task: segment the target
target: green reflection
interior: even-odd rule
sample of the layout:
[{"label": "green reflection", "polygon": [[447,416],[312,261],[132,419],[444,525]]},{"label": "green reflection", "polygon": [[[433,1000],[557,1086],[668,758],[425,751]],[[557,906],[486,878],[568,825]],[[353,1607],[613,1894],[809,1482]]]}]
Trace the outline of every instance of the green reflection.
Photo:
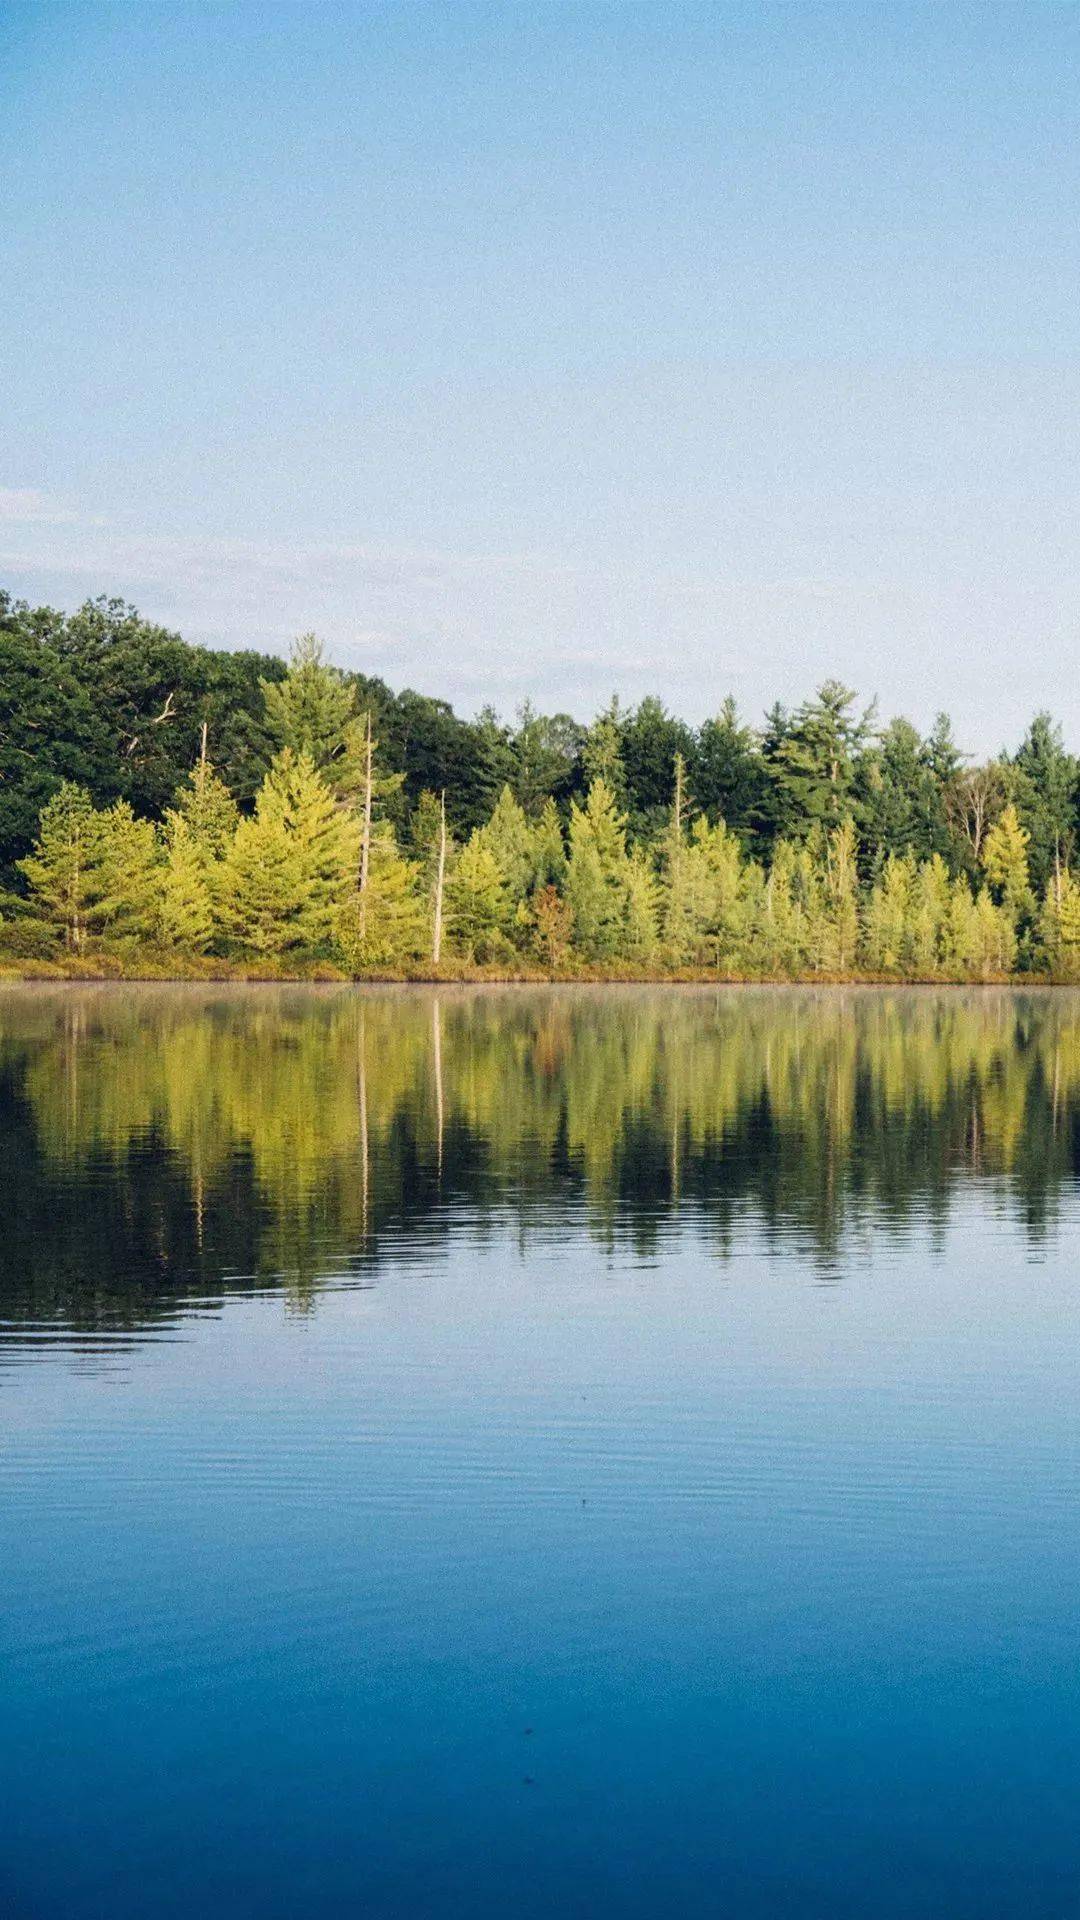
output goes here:
[{"label": "green reflection", "polygon": [[212,1304],[234,1289],[282,1282],[298,1306],[309,1306],[321,1280],[344,1272],[372,1276],[388,1254],[427,1257],[463,1221],[472,1232],[558,1233],[583,1224],[600,1242],[650,1254],[673,1223],[694,1220],[721,1255],[743,1221],[826,1262],[858,1227],[943,1226],[960,1183],[994,1181],[1034,1238],[1048,1232],[1080,1149],[1080,993],[997,990],[228,988],[12,988],[0,993],[0,1178],[10,1202],[0,1246],[0,1317],[13,1324],[47,1321],[78,1328],[151,1325],[197,1295]]}]

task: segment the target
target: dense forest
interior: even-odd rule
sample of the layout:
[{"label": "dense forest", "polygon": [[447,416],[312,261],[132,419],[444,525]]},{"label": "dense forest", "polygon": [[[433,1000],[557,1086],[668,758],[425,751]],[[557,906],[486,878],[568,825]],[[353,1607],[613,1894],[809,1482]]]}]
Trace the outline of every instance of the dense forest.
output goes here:
[{"label": "dense forest", "polygon": [[1080,975],[1080,875],[1074,873],[1080,770],[1049,715],[1037,714],[1017,748],[972,765],[942,714],[927,738],[902,717],[885,722],[834,680],[792,710],[774,707],[756,729],[730,703],[696,729],[651,698],[628,710],[615,701],[589,724],[523,707],[510,725],[490,710],[464,721],[445,702],[328,666],[313,635],[297,640],[291,659],[195,648],[118,601],[98,599],[67,615],[0,596],[0,953],[10,968],[378,973],[711,973],[724,977],[877,975],[922,978]]}]

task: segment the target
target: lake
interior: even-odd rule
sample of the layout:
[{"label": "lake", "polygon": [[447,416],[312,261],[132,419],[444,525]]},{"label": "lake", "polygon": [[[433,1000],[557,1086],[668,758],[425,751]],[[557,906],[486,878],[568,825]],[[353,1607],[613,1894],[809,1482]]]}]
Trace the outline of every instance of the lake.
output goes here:
[{"label": "lake", "polygon": [[1080,994],[1068,990],[39,987],[0,988],[0,1568],[0,1909],[7,1920],[184,1920],[711,1915],[781,1918],[1072,1916],[1080,1903],[1080,1194]]}]

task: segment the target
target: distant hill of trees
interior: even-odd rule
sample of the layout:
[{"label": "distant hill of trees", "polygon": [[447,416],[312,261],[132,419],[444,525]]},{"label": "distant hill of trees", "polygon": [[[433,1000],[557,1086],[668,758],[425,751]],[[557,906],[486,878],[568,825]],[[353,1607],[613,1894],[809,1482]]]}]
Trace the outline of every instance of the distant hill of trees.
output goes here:
[{"label": "distant hill of trees", "polygon": [[488,709],[465,721],[446,702],[327,666],[312,635],[298,641],[291,660],[193,647],[118,600],[95,599],[69,615],[0,596],[0,945],[15,957],[105,951],[274,962],[321,961],[355,972],[454,963],[795,974],[994,975],[1022,971],[1080,974],[1080,882],[1073,872],[1080,812],[1080,767],[1048,714],[1037,714],[1016,750],[970,765],[942,714],[926,738],[905,718],[884,721],[833,680],[791,711],[776,705],[756,729],[729,702],[695,729],[649,697],[630,710],[614,702],[588,724],[524,706],[510,724]]}]

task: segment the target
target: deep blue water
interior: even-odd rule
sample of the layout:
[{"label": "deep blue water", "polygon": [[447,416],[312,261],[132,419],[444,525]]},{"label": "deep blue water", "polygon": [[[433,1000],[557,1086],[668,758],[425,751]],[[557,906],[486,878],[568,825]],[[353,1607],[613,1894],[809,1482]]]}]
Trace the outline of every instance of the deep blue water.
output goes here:
[{"label": "deep blue water", "polygon": [[0,1911],[14,1920],[295,1920],[295,1916],[630,1917],[1067,1916],[1080,1910],[1080,1195],[1080,995],[751,993],[287,994],[83,989],[0,994],[0,1167],[8,1208],[0,1266],[0,1820]]}]

